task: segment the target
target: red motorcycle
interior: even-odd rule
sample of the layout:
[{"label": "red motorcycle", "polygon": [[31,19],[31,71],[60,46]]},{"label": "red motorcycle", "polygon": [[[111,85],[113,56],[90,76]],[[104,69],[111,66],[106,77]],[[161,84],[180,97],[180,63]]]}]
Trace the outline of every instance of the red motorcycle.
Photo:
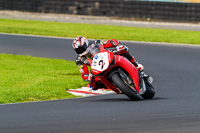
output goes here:
[{"label": "red motorcycle", "polygon": [[145,99],[151,99],[154,97],[155,93],[153,86],[151,85],[152,79],[152,78],[144,74],[144,72],[139,72],[135,66],[128,60],[124,57],[120,55],[116,55],[112,52],[104,49],[104,48],[101,44],[100,48],[100,52],[95,55],[90,63],[91,69],[91,71],[95,78],[94,79],[95,81],[99,81],[104,84],[107,89],[111,89],[118,94],[124,94],[130,98],[130,99],[135,101],[140,100],[141,96]]}]

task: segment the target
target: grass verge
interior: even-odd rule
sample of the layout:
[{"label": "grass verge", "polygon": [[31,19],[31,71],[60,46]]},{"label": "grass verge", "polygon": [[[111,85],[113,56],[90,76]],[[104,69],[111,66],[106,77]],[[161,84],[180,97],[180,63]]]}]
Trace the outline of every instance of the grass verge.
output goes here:
[{"label": "grass verge", "polygon": [[120,40],[129,40],[140,41],[157,42],[178,43],[196,44],[200,44],[200,32],[194,31],[169,30],[165,29],[161,29],[139,28],[132,27],[112,26],[105,25],[83,24],[72,23],[50,22],[41,21],[23,20],[1,19],[0,20],[0,32],[3,33],[18,33],[23,34],[44,35],[50,36],[71,37],[75,37],[80,35],[84,36],[88,38],[99,39],[110,39],[114,38]]},{"label": "grass verge", "polygon": [[55,59],[39,58],[28,56],[24,56],[4,54],[0,54],[0,103],[7,103],[26,102],[35,101],[48,100],[59,99],[72,98],[76,96],[66,92],[70,88],[79,88],[82,86],[86,86],[87,82],[84,82],[81,77],[79,71],[74,62],[60,59]]}]

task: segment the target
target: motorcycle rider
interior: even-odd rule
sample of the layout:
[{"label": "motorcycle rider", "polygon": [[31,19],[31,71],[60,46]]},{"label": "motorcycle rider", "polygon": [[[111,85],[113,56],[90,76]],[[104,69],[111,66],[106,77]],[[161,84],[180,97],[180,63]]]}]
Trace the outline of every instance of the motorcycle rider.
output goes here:
[{"label": "motorcycle rider", "polygon": [[115,53],[123,56],[127,58],[139,71],[143,71],[144,70],[144,66],[135,61],[135,60],[134,56],[130,55],[129,51],[127,46],[121,44],[118,40],[114,39],[109,40],[102,42],[100,40],[96,40],[91,42],[89,42],[85,37],[79,36],[73,40],[72,46],[76,53],[78,54],[75,62],[79,69],[81,73],[81,75],[84,81],[89,81],[90,87],[94,90],[96,90],[100,88],[104,88],[105,86],[99,81],[94,78],[91,73],[89,73],[87,66],[90,66],[90,64],[92,61],[93,56],[97,53],[99,53],[100,45],[103,45],[105,49],[109,50]]}]

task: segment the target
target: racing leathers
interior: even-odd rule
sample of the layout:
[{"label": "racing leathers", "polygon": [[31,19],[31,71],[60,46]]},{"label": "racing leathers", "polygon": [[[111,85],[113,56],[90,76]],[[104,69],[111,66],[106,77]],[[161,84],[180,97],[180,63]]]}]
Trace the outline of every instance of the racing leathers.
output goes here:
[{"label": "racing leathers", "polygon": [[[89,50],[92,55],[96,55],[95,54],[100,52],[100,47],[101,43],[104,47],[104,48],[113,52],[116,54],[122,55],[123,56],[127,58],[131,63],[135,65],[136,69],[137,67],[139,71],[141,71],[145,68],[142,66],[138,67],[138,63],[136,62],[134,57],[133,56],[129,54],[128,47],[124,46],[126,45],[121,45],[119,41],[115,39],[110,39],[112,40],[104,41],[102,44],[100,40],[96,40],[96,41],[89,42]],[[92,59],[89,58],[85,56],[77,56],[76,60],[76,64],[78,67],[81,73],[81,75],[84,81],[89,81],[90,87],[94,90],[98,89],[99,88],[103,88],[105,87],[99,80],[94,78],[90,72],[89,74],[88,67],[86,67],[91,65]]]}]

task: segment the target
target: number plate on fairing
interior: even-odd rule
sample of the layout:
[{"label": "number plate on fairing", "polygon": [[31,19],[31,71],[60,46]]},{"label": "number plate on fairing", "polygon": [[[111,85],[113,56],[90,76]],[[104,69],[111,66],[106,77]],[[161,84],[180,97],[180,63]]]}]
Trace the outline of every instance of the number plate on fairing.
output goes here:
[{"label": "number plate on fairing", "polygon": [[93,58],[93,63],[92,61],[91,69],[98,70],[96,71],[101,71],[101,72],[107,69],[109,65],[108,53],[107,52],[104,52],[96,54]]}]

